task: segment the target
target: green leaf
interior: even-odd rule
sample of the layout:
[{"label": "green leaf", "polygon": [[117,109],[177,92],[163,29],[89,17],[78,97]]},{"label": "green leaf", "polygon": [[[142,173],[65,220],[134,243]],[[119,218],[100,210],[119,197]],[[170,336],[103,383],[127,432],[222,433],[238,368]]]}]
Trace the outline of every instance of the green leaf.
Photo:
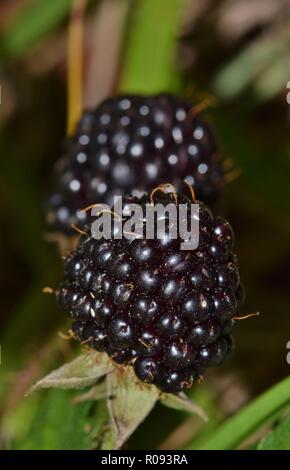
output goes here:
[{"label": "green leaf", "polygon": [[[244,50],[238,55],[219,72],[213,83],[213,91],[219,96],[226,99],[234,98],[259,77],[263,75],[268,68],[279,59],[283,63],[283,58],[287,57],[290,42],[289,33],[283,33],[276,36],[270,36],[266,39],[264,38],[255,42]],[[285,73],[284,78],[284,82],[286,85],[287,78]]]},{"label": "green leaf", "polygon": [[51,390],[43,392],[39,405],[27,435],[18,442],[14,443],[13,448],[19,450],[62,450],[91,449],[94,445],[97,437],[107,419],[107,415],[105,411],[104,403],[87,402],[79,404],[73,404],[72,399],[75,393],[71,391],[55,390]]},{"label": "green leaf", "polygon": [[40,38],[46,34],[51,30],[62,20],[63,20],[69,11],[71,4],[71,0],[34,0],[31,5],[27,7],[25,11],[18,16],[6,34],[3,39],[3,49],[7,56],[13,58],[17,58],[22,54]]},{"label": "green leaf", "polygon": [[146,93],[151,94],[166,91],[177,91],[180,87],[180,77],[176,69],[174,62],[174,53],[181,21],[181,16],[185,2],[184,0],[139,0],[135,5],[132,15],[132,19],[127,40],[127,49],[123,65],[123,70],[119,87],[121,92],[140,93]]},{"label": "green leaf", "polygon": [[283,57],[279,57],[271,63],[267,70],[255,81],[254,86],[255,93],[257,97],[260,101],[268,100],[281,93],[285,88],[287,80],[285,77],[290,77],[290,69],[289,46]]},{"label": "green leaf", "polygon": [[114,372],[107,375],[107,404],[111,422],[110,427],[105,436],[102,445],[102,449],[108,450],[115,449],[120,449],[124,443],[152,410],[158,398],[158,391],[154,386],[146,385],[140,382],[136,377],[132,368],[128,367],[126,370],[116,369]]},{"label": "green leaf", "polygon": [[200,448],[203,450],[227,450],[234,449],[242,443],[244,439],[251,436],[258,428],[271,419],[278,411],[287,406],[290,402],[290,376],[276,385],[256,399],[238,413],[216,429],[205,441],[200,447],[195,444],[188,447],[193,449]]},{"label": "green leaf", "polygon": [[184,411],[195,414],[205,421],[209,420],[203,409],[191,400],[183,393],[179,393],[178,395],[174,394],[170,394],[162,393],[160,396],[160,400],[162,404],[170,408],[178,410]]},{"label": "green leaf", "polygon": [[258,446],[258,450],[290,450],[290,413],[281,423],[262,440]]},{"label": "green leaf", "polygon": [[114,369],[114,366],[106,354],[89,351],[88,353],[79,356],[71,362],[64,365],[51,373],[39,381],[31,388],[30,393],[40,389],[45,388],[77,389],[86,387],[94,384],[103,376]]}]

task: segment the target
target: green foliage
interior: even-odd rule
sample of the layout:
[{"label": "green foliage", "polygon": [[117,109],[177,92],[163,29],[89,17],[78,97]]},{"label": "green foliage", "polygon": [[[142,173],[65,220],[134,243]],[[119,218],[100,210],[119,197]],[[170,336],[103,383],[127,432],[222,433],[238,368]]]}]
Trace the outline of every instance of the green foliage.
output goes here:
[{"label": "green foliage", "polygon": [[158,398],[158,390],[154,387],[142,384],[138,381],[131,367],[125,370],[116,371],[107,376],[107,404],[110,417],[110,422],[108,430],[104,437],[102,445],[102,449],[120,449],[128,438],[143,421],[153,408]]},{"label": "green foliage", "polygon": [[14,23],[9,29],[3,39],[2,48],[7,57],[15,59],[19,57],[28,50],[27,49],[57,25],[66,17],[71,5],[71,0],[33,0],[31,4],[26,9],[24,13],[21,13]]},{"label": "green foliage", "polygon": [[128,36],[126,53],[122,68],[123,71],[119,88],[121,92],[140,93],[145,93],[152,94],[165,91],[175,91],[180,89],[180,77],[174,63],[174,54],[176,47],[176,41],[180,25],[182,8],[185,4],[185,0],[139,0],[136,4],[132,14],[130,29]]},{"label": "green foliage", "polygon": [[192,413],[198,415],[204,422],[208,421],[208,418],[201,406],[199,406],[187,397],[186,393],[181,393],[177,395],[175,394],[161,394],[160,399],[161,403],[169,408],[173,409],[187,412]]},{"label": "green foliage", "polygon": [[13,444],[15,449],[22,450],[63,450],[90,449],[94,446],[97,435],[103,425],[106,418],[106,413],[102,403],[87,402],[74,404],[72,400],[75,396],[75,392],[59,390],[54,389],[47,392],[40,392],[43,394],[27,435],[18,443]]},{"label": "green foliage", "polygon": [[89,350],[88,352],[80,355],[75,359],[52,372],[39,381],[32,387],[31,392],[44,388],[76,389],[83,388],[94,384],[102,377],[110,372],[114,369],[112,362],[105,353],[97,353]]},{"label": "green foliage", "polygon": [[189,448],[200,448],[204,450],[228,450],[237,448],[246,438],[251,436],[258,428],[267,422],[277,414],[277,412],[289,405],[290,401],[290,376],[263,394],[238,413],[216,429],[203,443],[196,442]]},{"label": "green foliage", "polygon": [[220,97],[228,99],[234,98],[242,92],[248,87],[253,84],[260,98],[268,98],[273,96],[280,91],[282,87],[286,85],[287,69],[289,75],[290,67],[288,55],[290,40],[289,32],[286,32],[282,29],[280,34],[270,35],[267,39],[263,38],[254,42],[250,46],[243,49],[241,53],[234,57],[232,61],[222,68],[214,80],[213,89]]},{"label": "green foliage", "polygon": [[[39,381],[32,387],[31,392],[46,388],[60,389],[64,390],[85,388],[93,385],[93,387],[77,397],[72,405],[67,403],[65,407],[57,409],[57,416],[60,421],[67,422],[67,406],[81,405],[90,402],[102,401],[105,395],[109,417],[104,435],[100,436],[99,441],[102,449],[119,449],[147,416],[160,398],[162,403],[171,408],[184,410],[197,415],[205,419],[205,414],[203,410],[184,395],[172,397],[166,394],[160,394],[157,388],[140,382],[135,375],[132,368],[120,369],[114,367],[112,362],[106,354],[89,351],[85,354],[80,355],[75,359],[52,372]],[[46,425],[49,433],[53,433],[53,427],[58,425],[58,421],[55,421],[55,409],[50,408],[58,405],[58,401],[54,404],[54,394],[48,394],[41,402],[41,408],[46,409],[45,416],[48,422]],[[27,440],[32,449],[46,444],[50,450],[57,442],[52,444],[45,434],[40,444],[37,433],[31,432]],[[64,428],[66,434],[59,436],[67,446],[72,439],[71,448],[75,448],[75,428],[68,426]],[[87,410],[82,407],[76,407],[80,415],[80,421]],[[38,412],[33,422],[38,423]],[[64,394],[68,403],[70,395]],[[71,418],[73,420],[76,414],[73,414]],[[57,427],[56,433],[60,432]],[[51,410],[52,417],[49,416]],[[95,415],[96,420],[99,415]]]},{"label": "green foliage", "polygon": [[290,450],[290,413],[273,431],[272,431],[261,441],[258,447],[259,450]]}]

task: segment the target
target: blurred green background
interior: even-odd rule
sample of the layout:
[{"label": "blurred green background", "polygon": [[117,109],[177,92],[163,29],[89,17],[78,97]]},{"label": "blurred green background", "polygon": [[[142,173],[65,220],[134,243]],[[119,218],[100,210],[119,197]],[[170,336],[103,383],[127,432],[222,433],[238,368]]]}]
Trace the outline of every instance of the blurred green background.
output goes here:
[{"label": "blurred green background", "polygon": [[[0,4],[0,73],[1,95],[0,118],[0,206],[1,222],[0,281],[1,289],[0,448],[88,448],[87,435],[68,442],[67,433],[58,438],[51,430],[57,428],[58,417],[40,411],[41,397],[23,398],[30,385],[51,368],[74,356],[74,345],[58,336],[57,331],[67,331],[66,320],[57,308],[53,296],[42,294],[42,286],[57,286],[62,266],[57,244],[47,240],[43,204],[49,187],[52,166],[61,154],[67,127],[67,89],[70,78],[67,67],[68,34],[72,8],[84,6],[83,71],[84,106],[94,106],[108,95],[121,91],[153,93],[169,90],[201,103],[208,95],[216,97],[216,106],[208,110],[229,168],[225,193],[219,209],[231,222],[236,234],[236,251],[239,257],[242,278],[246,291],[245,314],[259,311],[261,316],[240,322],[235,331],[236,350],[229,363],[210,373],[204,384],[195,386],[191,395],[206,408],[212,418],[207,429],[215,426],[289,373],[286,344],[290,339],[290,142],[289,138],[290,106],[290,33],[290,0],[91,0],[86,2],[66,0],[2,0]],[[181,413],[169,411],[158,406],[127,444],[127,448],[181,448],[192,438],[206,432],[198,421]],[[66,410],[70,426],[75,428],[82,422],[84,410],[68,411],[67,398],[61,391],[47,397],[52,409]],[[91,430],[105,420],[104,412],[100,403]],[[47,426],[47,435],[35,440],[33,431]],[[155,433],[148,432],[153,423]]]}]

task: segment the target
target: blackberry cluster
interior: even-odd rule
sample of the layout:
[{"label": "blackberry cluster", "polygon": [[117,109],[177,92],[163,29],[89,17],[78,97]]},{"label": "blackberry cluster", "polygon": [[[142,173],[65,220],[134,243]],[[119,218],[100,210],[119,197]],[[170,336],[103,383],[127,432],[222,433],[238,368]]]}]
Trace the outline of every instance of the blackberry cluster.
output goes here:
[{"label": "blackberry cluster", "polygon": [[[199,245],[197,250],[185,251],[180,249],[180,239],[171,239],[168,232],[160,239],[148,239],[142,238],[97,240],[90,235],[82,235],[77,248],[65,260],[65,280],[57,291],[58,304],[74,319],[72,329],[76,337],[98,351],[105,351],[116,363],[133,365],[136,375],[144,382],[154,384],[162,391],[175,393],[190,387],[193,381],[203,375],[205,369],[222,363],[232,350],[232,339],[230,334],[235,322],[234,318],[243,297],[236,257],[233,253],[234,234],[229,223],[220,217],[214,217],[206,205],[199,203]],[[187,223],[191,217],[189,200],[185,195],[160,192],[154,193],[154,204],[188,204]],[[144,195],[139,199],[130,196],[123,201],[122,223],[128,219],[128,202],[138,202],[145,209],[145,204],[152,203],[152,197]],[[167,215],[165,222],[167,228],[171,225]]]},{"label": "blackberry cluster", "polygon": [[79,122],[74,135],[68,143],[67,153],[57,164],[54,177],[54,191],[49,198],[47,206],[47,220],[52,229],[69,235],[74,233],[70,225],[74,224],[81,228],[89,221],[89,214],[80,210],[93,203],[107,203],[110,207],[114,195],[134,194],[139,196],[153,187],[163,183],[171,183],[180,191],[184,180],[193,187],[198,198],[211,206],[217,199],[223,187],[223,173],[220,156],[212,130],[200,112],[196,112],[192,104],[172,95],[163,94],[155,96],[121,96],[107,100],[94,110],[85,112]]}]

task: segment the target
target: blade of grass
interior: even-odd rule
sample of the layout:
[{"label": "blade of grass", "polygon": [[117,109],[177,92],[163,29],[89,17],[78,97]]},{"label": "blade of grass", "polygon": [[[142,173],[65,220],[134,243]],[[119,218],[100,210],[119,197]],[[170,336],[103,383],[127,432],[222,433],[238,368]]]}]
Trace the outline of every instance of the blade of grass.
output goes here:
[{"label": "blade of grass", "polygon": [[263,439],[258,446],[258,450],[290,450],[290,414],[288,414],[286,418],[272,431]]},{"label": "blade of grass", "polygon": [[1,51],[1,55],[5,54],[6,57],[16,59],[26,52],[28,48],[34,44],[39,39],[49,32],[67,16],[71,5],[71,0],[34,0],[29,7],[16,18],[13,23],[4,36]]},{"label": "blade of grass", "polygon": [[199,445],[198,441],[194,442],[187,449],[218,450],[227,450],[234,449],[262,425],[271,419],[278,411],[282,409],[290,403],[290,377],[288,377],[271,388],[252,402],[238,413],[216,429],[208,438]]},{"label": "blade of grass", "polygon": [[[219,96],[225,99],[232,99],[240,93],[258,78],[262,77],[269,67],[279,59],[283,64],[283,57],[287,56],[287,52],[289,48],[289,32],[284,30],[279,34],[273,34],[267,38],[264,38],[254,43],[239,54],[218,73],[213,82],[213,91]],[[286,77],[287,73],[283,76]]]},{"label": "blade of grass", "polygon": [[164,91],[177,91],[180,87],[181,79],[175,66],[174,61],[174,51],[179,29],[181,24],[183,9],[186,0],[139,0],[136,4],[132,14],[130,30],[127,40],[127,46],[119,88],[120,92],[141,93],[156,93]]}]

